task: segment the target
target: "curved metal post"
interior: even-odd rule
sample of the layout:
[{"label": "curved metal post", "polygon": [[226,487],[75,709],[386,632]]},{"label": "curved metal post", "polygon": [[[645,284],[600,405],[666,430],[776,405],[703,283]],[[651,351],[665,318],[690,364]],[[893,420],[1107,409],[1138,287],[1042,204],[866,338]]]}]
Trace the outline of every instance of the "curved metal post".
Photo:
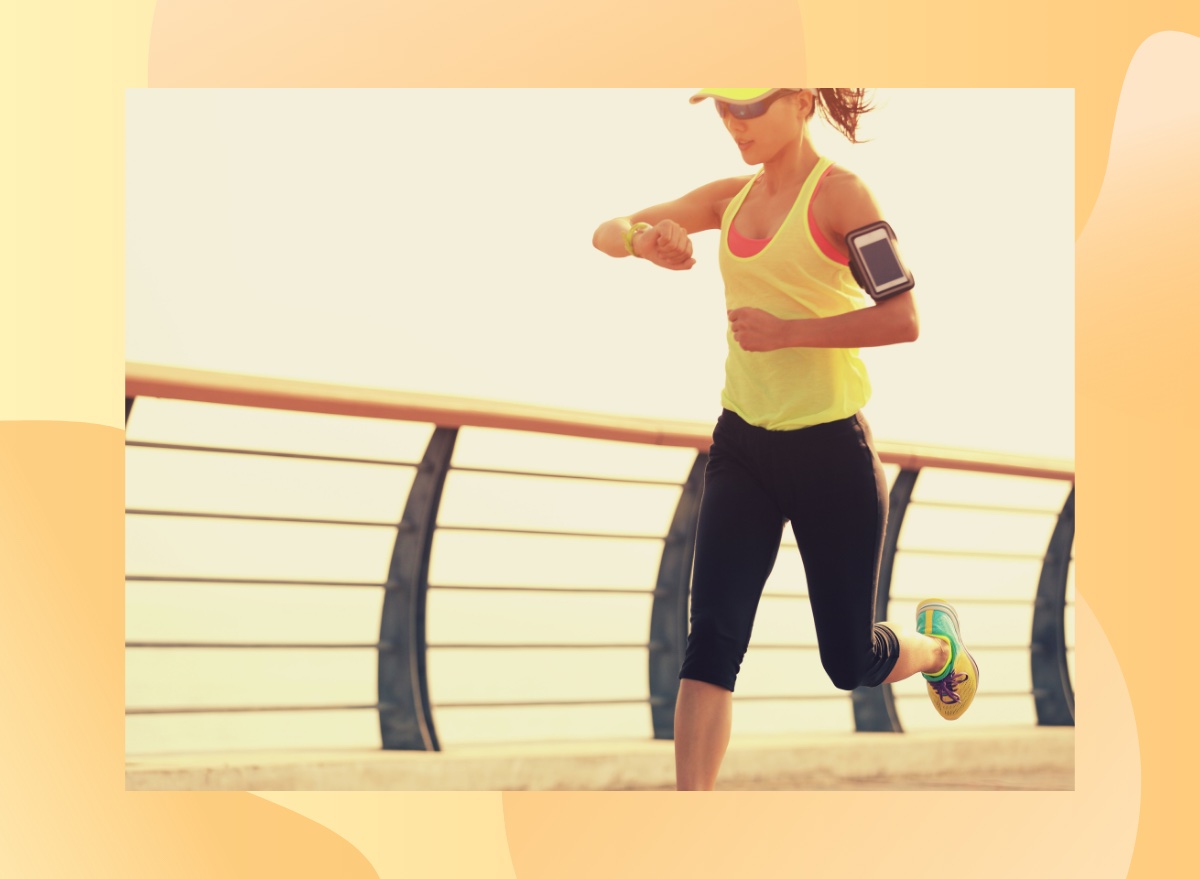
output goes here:
[{"label": "curved metal post", "polygon": [[437,428],[432,435],[410,490],[390,565],[382,612],[378,670],[379,716],[383,749],[440,751],[430,707],[426,666],[426,602],[430,553],[440,500],[458,429]]},{"label": "curved metal post", "polygon": [[[898,540],[904,518],[919,473],[919,469],[901,469],[889,491],[889,505],[876,594],[875,617],[876,622],[886,620],[890,598],[890,589]],[[858,687],[851,693],[856,730],[874,732],[902,732],[903,728],[896,713],[891,684],[884,684],[877,687]]]},{"label": "curved metal post", "polygon": [[1041,571],[1035,605],[1031,644],[1031,668],[1038,725],[1074,726],[1074,693],[1067,666],[1064,624],[1065,597],[1075,526],[1074,516],[1075,490],[1073,486],[1059,516],[1048,546]]},{"label": "curved metal post", "polygon": [[688,631],[688,601],[698,518],[707,454],[699,453],[693,464],[678,503],[664,546],[651,613],[649,664],[649,682],[654,739],[674,739],[674,716],[679,683],[678,678],[684,655]]}]

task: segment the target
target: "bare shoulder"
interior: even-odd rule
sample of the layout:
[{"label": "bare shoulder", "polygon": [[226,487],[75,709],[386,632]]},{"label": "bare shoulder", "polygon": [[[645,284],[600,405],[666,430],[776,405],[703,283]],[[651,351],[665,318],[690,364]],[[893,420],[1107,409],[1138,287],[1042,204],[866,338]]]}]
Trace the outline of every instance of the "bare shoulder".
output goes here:
[{"label": "bare shoulder", "polygon": [[874,203],[874,198],[867,184],[855,172],[835,163],[829,169],[822,183],[815,200],[817,204],[825,203],[832,207],[839,203],[868,201]]},{"label": "bare shoulder", "polygon": [[814,214],[828,230],[841,237],[849,231],[882,219],[881,211],[868,185],[854,172],[839,165],[832,165],[813,201]]}]

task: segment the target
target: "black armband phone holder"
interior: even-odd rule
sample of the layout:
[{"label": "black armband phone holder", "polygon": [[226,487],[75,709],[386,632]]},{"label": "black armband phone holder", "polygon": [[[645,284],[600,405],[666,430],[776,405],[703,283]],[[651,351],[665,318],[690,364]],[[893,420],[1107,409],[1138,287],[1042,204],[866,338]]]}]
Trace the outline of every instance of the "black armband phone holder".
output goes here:
[{"label": "black armband phone holder", "polygon": [[915,288],[915,277],[904,265],[896,245],[895,233],[887,222],[879,221],[846,233],[846,241],[850,256],[850,266],[853,278],[875,302]]}]

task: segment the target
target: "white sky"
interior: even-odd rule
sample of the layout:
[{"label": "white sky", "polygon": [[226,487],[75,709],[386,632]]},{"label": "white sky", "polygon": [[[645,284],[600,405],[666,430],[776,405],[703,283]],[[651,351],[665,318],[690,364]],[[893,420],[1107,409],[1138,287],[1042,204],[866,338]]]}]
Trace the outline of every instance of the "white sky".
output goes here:
[{"label": "white sky", "polygon": [[[698,266],[683,274],[601,255],[590,247],[591,232],[603,220],[672,198],[715,178],[749,172],[709,105],[688,105],[688,90],[153,90],[129,92],[127,154],[127,358],[133,361],[519,401],[580,409],[709,421],[718,413],[724,354],[724,313],[714,231],[696,236]],[[877,90],[879,109],[863,122],[869,144],[851,145],[820,121],[813,128],[818,148],[861,175],[875,193],[917,278],[923,337],[914,345],[864,351],[876,391],[867,411],[878,439],[1073,457],[1073,93],[1069,90]]]}]

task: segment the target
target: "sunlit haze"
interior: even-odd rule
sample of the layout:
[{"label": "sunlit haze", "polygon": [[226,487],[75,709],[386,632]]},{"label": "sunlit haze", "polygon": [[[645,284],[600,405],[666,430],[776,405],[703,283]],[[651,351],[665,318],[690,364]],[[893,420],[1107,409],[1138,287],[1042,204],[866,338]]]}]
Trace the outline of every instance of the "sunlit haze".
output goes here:
[{"label": "sunlit haze", "polygon": [[[590,236],[600,221],[672,198],[711,180],[750,172],[709,104],[689,105],[688,90],[153,90],[128,93],[128,194],[127,359],[226,371],[518,401],[591,410],[711,422],[718,412],[725,343],[722,286],[716,263],[717,232],[696,235],[697,266],[679,274],[594,251]],[[818,149],[859,174],[873,190],[916,278],[923,334],[916,344],[864,351],[875,393],[866,410],[878,438],[1073,458],[1073,98],[1071,90],[883,90],[862,128],[870,143],[851,145],[819,119],[811,130]]]}]

